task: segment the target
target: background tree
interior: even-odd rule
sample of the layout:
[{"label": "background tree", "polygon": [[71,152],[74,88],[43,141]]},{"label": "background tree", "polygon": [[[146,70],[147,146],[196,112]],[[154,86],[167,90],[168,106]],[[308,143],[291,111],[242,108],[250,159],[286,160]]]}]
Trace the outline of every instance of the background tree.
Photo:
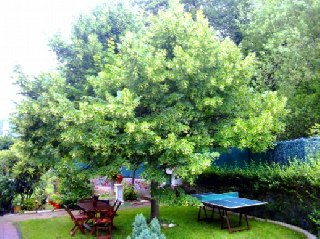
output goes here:
[{"label": "background tree", "polygon": [[254,2],[252,11],[248,15],[251,22],[242,26],[244,35],[244,39],[242,43],[243,49],[248,52],[255,52],[258,58],[261,62],[257,83],[272,90],[277,90],[280,95],[288,98],[288,108],[291,112],[287,118],[287,126],[286,131],[281,138],[288,139],[307,136],[309,128],[320,121],[320,113],[318,105],[318,101],[320,94],[320,88],[319,81],[320,77],[319,64],[320,40],[319,42],[320,0],[307,0],[297,1],[281,0],[270,1],[260,0]]},{"label": "background tree", "polygon": [[[181,4],[183,4],[185,10],[191,13],[195,16],[197,11],[201,9],[208,20],[210,25],[217,31],[219,36],[222,38],[230,37],[237,45],[241,42],[242,38],[242,33],[239,26],[239,20],[246,22],[248,20],[244,18],[239,16],[245,16],[250,7],[251,7],[248,0],[180,0]],[[169,4],[169,0],[135,0],[134,2],[143,9],[148,12],[155,14],[160,10],[168,8]]]}]

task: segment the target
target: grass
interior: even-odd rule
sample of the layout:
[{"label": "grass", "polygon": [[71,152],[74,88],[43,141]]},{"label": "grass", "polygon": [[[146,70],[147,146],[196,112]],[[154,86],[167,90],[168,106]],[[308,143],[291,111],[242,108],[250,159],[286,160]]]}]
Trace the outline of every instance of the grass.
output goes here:
[{"label": "grass", "polygon": [[[160,217],[168,221],[171,221],[178,225],[172,228],[162,229],[168,239],[178,239],[182,238],[187,239],[197,239],[201,238],[212,239],[289,239],[302,239],[307,238],[302,234],[271,223],[258,221],[252,219],[248,219],[252,230],[237,232],[230,235],[227,230],[221,230],[219,221],[216,220],[213,222],[208,223],[204,221],[197,222],[197,208],[191,207],[161,207],[160,212]],[[50,219],[37,219],[20,222],[17,224],[20,228],[23,239],[58,239],[69,238],[69,231],[73,224],[72,223],[70,217],[58,217]],[[148,218],[150,211],[150,207],[144,208],[132,208],[118,211],[119,216],[115,218],[115,222],[116,227],[113,231],[113,238],[118,239],[125,239],[129,235],[131,235],[134,218],[137,213],[142,213]],[[88,238],[88,235],[83,235],[78,231],[74,237],[75,239]]]}]

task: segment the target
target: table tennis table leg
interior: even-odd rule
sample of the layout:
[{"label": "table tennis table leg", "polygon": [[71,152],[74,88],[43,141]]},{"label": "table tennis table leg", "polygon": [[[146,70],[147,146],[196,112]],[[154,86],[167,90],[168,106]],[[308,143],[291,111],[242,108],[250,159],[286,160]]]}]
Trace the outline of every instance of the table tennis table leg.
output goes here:
[{"label": "table tennis table leg", "polygon": [[201,211],[203,210],[205,215],[205,219],[207,219],[207,214],[205,206],[201,206],[199,207],[198,216],[198,221],[202,220],[201,217]]},{"label": "table tennis table leg", "polygon": [[[241,227],[242,214],[243,215],[244,215],[246,223],[246,227],[245,228],[237,229],[233,229],[230,223],[229,215],[228,214],[228,210],[223,209],[219,208],[218,209],[219,213],[221,222],[221,229],[228,229],[229,233],[232,233],[237,231],[248,230],[250,229],[248,221],[247,214],[242,212],[240,213],[239,214],[239,225],[237,226]],[[225,227],[224,224],[224,220],[225,220],[227,225]]]},{"label": "table tennis table leg", "polygon": [[[203,220],[201,218],[201,212],[203,209],[205,216],[205,220],[207,220],[208,222],[209,217],[208,219],[207,209],[206,211],[206,206],[204,205],[199,207],[198,216],[198,221],[199,221]],[[212,212],[210,220],[211,219],[215,218],[214,217],[214,208],[212,208]]]},{"label": "table tennis table leg", "polygon": [[[228,229],[230,233],[230,230],[232,230],[230,225],[230,221],[229,220],[227,211],[223,209],[219,208],[218,207],[218,211],[220,216],[221,225],[221,229],[229,228]],[[224,219],[225,219],[227,223],[227,227],[224,226]]]},{"label": "table tennis table leg", "polygon": [[244,215],[245,220],[246,224],[246,228],[244,229],[249,230],[250,229],[248,220],[247,215],[247,213],[243,211],[240,211],[239,214],[239,228],[241,226],[242,222],[242,216]]}]

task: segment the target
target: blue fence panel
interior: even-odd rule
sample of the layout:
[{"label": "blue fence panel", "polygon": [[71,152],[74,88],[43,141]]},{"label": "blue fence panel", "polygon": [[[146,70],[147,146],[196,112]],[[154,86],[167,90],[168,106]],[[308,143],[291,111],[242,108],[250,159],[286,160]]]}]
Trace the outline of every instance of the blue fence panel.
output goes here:
[{"label": "blue fence panel", "polygon": [[213,160],[213,164],[219,166],[236,167],[243,167],[251,161],[260,160],[258,161],[270,163],[274,162],[282,164],[286,164],[291,160],[295,158],[301,161],[305,161],[309,156],[314,157],[320,152],[320,137],[312,137],[310,138],[301,138],[292,140],[277,142],[273,149],[270,149],[263,153],[252,153],[249,149],[241,150],[236,148],[232,148],[226,152],[220,152],[220,156],[217,160]]},{"label": "blue fence panel", "polygon": [[217,150],[220,154],[219,158],[213,160],[213,164],[218,166],[233,167],[244,167],[249,161],[251,152],[247,149],[241,150],[237,148],[231,148],[230,150],[224,151]]},{"label": "blue fence panel", "polygon": [[[129,169],[124,166],[121,169],[121,174],[122,176],[127,178],[131,178],[133,173],[132,170]],[[137,169],[135,174],[135,178],[140,178],[141,175],[144,170],[144,168],[143,164],[141,164],[138,169]]]}]

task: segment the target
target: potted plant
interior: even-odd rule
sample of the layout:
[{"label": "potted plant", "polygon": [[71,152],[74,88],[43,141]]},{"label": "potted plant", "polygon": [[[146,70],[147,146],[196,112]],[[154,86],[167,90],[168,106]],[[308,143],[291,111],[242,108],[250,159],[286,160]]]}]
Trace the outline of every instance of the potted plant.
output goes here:
[{"label": "potted plant", "polygon": [[21,210],[22,205],[21,200],[21,198],[19,197],[15,197],[12,202],[13,208],[13,213],[19,213]]},{"label": "potted plant", "polygon": [[50,195],[48,203],[49,202],[54,208],[55,209],[60,209],[61,207],[62,200],[60,195],[58,194],[53,194],[51,195]]},{"label": "potted plant", "polygon": [[116,183],[120,184],[122,182],[123,178],[123,177],[119,172],[116,176],[115,181],[116,179]]}]

